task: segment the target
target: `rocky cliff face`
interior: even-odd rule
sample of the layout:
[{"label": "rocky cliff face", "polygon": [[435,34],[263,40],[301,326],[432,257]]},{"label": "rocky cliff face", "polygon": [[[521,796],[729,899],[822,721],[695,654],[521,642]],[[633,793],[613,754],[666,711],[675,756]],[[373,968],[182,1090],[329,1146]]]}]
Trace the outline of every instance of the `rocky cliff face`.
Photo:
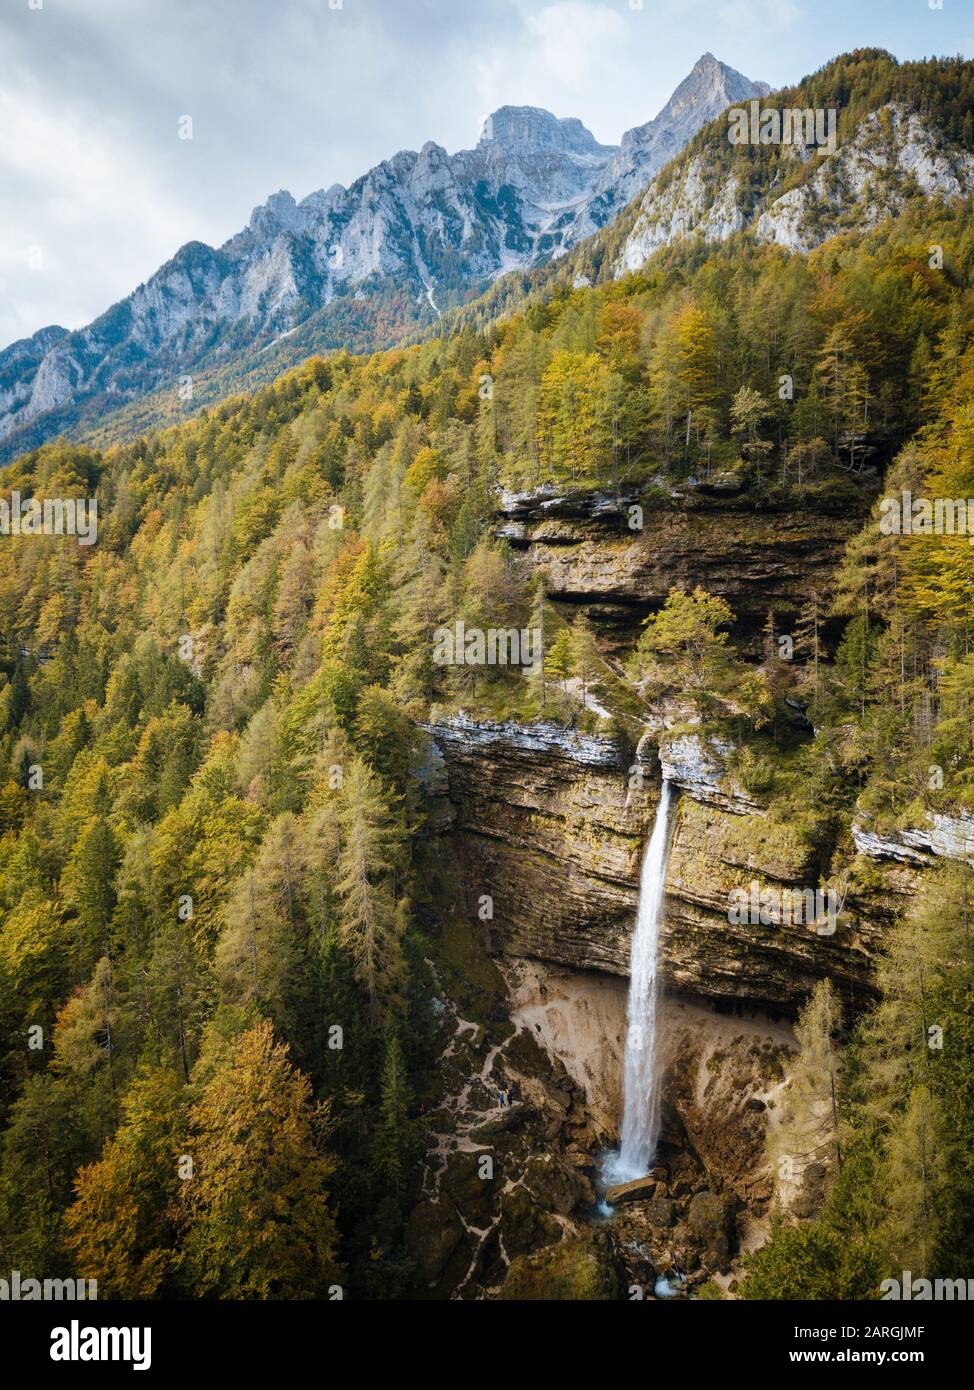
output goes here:
[{"label": "rocky cliff face", "polygon": [[[531,727],[478,723],[460,716],[429,727],[447,768],[454,844],[472,909],[486,896],[491,902],[491,931],[497,950],[581,971],[627,975],[642,853],[658,799],[660,771],[654,743],[642,742],[638,755],[628,755],[615,739],[569,734],[551,726]],[[908,867],[890,864],[879,884],[851,885],[834,935],[796,924],[731,923],[729,916],[733,889],[815,887],[834,847],[829,842],[812,843],[741,793],[726,774],[714,781],[712,749],[699,759],[663,736],[664,758],[682,792],[674,814],[666,884],[666,918],[661,941],[662,979],[671,989],[724,1006],[760,1006],[789,1016],[798,1011],[818,979],[829,975],[850,1001],[864,1002],[871,996],[874,961],[895,901],[916,884]]]},{"label": "rocky cliff face", "polygon": [[854,821],[852,827],[853,840],[860,853],[872,859],[925,868],[935,863],[938,858],[952,859],[974,865],[974,816],[967,812],[951,813],[929,813],[922,826],[908,826],[886,831],[873,829],[865,819]]},{"label": "rocky cliff face", "polygon": [[[720,750],[658,729],[666,771],[682,789],[673,820],[660,951],[665,994],[659,1015],[664,1125],[654,1173],[591,1246],[590,1218],[598,1175],[597,1154],[617,1142],[629,957],[642,853],[659,794],[659,762],[650,736],[630,755],[613,739],[570,732],[551,725],[498,724],[459,716],[432,725],[433,757],[446,775],[427,779],[442,851],[458,870],[457,933],[473,948],[485,939],[506,983],[501,1025],[455,1022],[436,1075],[450,1093],[436,1109],[436,1143],[426,1161],[425,1194],[409,1225],[421,1291],[470,1296],[552,1280],[564,1262],[594,1261],[608,1282],[641,1283],[651,1297],[657,1273],[677,1264],[695,1282],[732,1279],[738,1251],[761,1241],[774,1188],[767,1148],[795,1044],[787,1021],[826,972],[852,999],[864,1000],[883,920],[859,910],[829,939],[799,927],[731,926],[726,916],[729,888],[759,878],[763,885],[807,879],[813,852],[769,819],[719,767]],[[496,1108],[496,1089],[513,1081],[521,1105],[513,1111]]]},{"label": "rocky cliff face", "polygon": [[498,533],[533,567],[545,570],[547,591],[553,599],[586,604],[601,627],[633,632],[648,612],[661,608],[671,587],[702,587],[726,600],[737,618],[739,637],[760,630],[771,606],[785,623],[802,609],[812,594],[824,594],[842,545],[857,531],[869,508],[867,495],[820,500],[805,509],[757,509],[746,493],[728,496],[692,484],[667,502],[643,507],[639,529],[630,529],[633,497],[543,490],[501,497]]},{"label": "rocky cliff face", "polygon": [[[540,1285],[538,1296],[557,1297],[550,1282],[560,1268],[592,1263],[600,1274],[588,1297],[617,1297],[635,1281],[652,1297],[656,1272],[677,1262],[695,1284],[730,1273],[738,1244],[751,1242],[762,1230],[772,1189],[765,1144],[795,1044],[789,1028],[754,1011],[745,1020],[677,999],[664,999],[660,1015],[666,1095],[662,1144],[653,1178],[642,1183],[637,1203],[619,1209],[610,1227],[594,1232],[591,1223],[601,1151],[616,1142],[626,1021],[626,982],[616,975],[563,969],[523,958],[484,958],[480,925],[461,912],[442,920],[431,944],[440,1007],[441,1055],[420,1096],[431,1140],[423,1165],[423,1190],[409,1217],[407,1242],[414,1261],[413,1294],[418,1297],[500,1297],[515,1296],[523,1278]],[[514,1105],[500,1104],[499,1091],[511,1089]]]},{"label": "rocky cliff face", "polygon": [[[650,1296],[658,1274],[676,1265],[697,1285],[707,1279],[733,1289],[741,1254],[764,1240],[773,1199],[800,1217],[816,1213],[828,1166],[799,1155],[788,1182],[778,1181],[769,1161],[769,1143],[781,1121],[796,1043],[790,1025],[819,980],[828,976],[843,997],[849,1020],[875,996],[875,966],[889,928],[938,857],[974,859],[974,823],[968,815],[938,813],[922,825],[889,829],[864,815],[796,818],[740,783],[733,744],[708,732],[675,703],[649,715],[636,747],[614,736],[537,723],[528,726],[455,715],[428,725],[432,748],[423,777],[440,854],[455,869],[457,933],[487,951],[504,981],[503,1034],[457,1028],[444,1054],[442,1071],[455,1090],[427,1168],[427,1199],[412,1217],[426,1288],[469,1295],[544,1285],[594,1261],[604,1288],[641,1284]],[[527,562],[545,568],[552,594],[589,605],[606,636],[606,608],[656,604],[673,583],[703,583],[757,621],[769,597],[801,605],[812,587],[825,589],[842,541],[859,519],[762,515],[738,497],[686,496],[644,522],[651,539],[625,534],[631,499],[547,493],[502,499],[500,524]],[[664,777],[680,790],[672,815],[660,946],[661,1002],[657,1028],[663,1079],[663,1131],[654,1171],[594,1238],[589,1221],[598,1180],[598,1154],[618,1140],[630,944],[638,903],[640,867]],[[842,899],[833,922],[808,923],[731,912],[735,889],[755,903],[765,892],[814,888],[827,879]],[[520,1120],[496,1111],[491,1098],[507,1077],[529,1102]],[[492,1158],[503,1176],[488,1187],[472,1176],[484,1158]]]},{"label": "rocky cliff face", "polygon": [[[192,372],[218,368],[240,373],[257,354],[273,345],[276,372],[324,347],[383,347],[409,327],[434,321],[445,305],[479,291],[504,271],[541,264],[607,223],[672,154],[730,101],[765,90],[706,54],[653,121],[624,135],[621,146],[601,146],[577,118],[560,119],[539,108],[504,106],[487,119],[476,148],[450,154],[434,141],[381,162],[348,188],[336,184],[298,201],[282,190],[255,209],[248,226],[218,249],[190,242],[136,291],[89,326],[71,334],[49,328],[0,352],[0,455],[8,456],[74,424],[91,411],[113,409]],[[380,313],[386,326],[375,339]]]},{"label": "rocky cliff face", "polygon": [[793,188],[778,193],[774,182],[754,201],[742,190],[733,169],[726,176],[715,159],[713,146],[686,157],[683,166],[650,184],[614,269],[617,277],[640,268],[657,249],[678,239],[695,235],[710,243],[721,242],[737,232],[748,231],[758,242],[779,244],[792,251],[806,252],[843,231],[865,231],[901,210],[908,198],[917,196],[950,200],[966,196],[974,189],[974,156],[946,142],[931,119],[899,103],[890,103],[869,115],[848,140],[829,154],[797,143],[783,151],[795,163],[815,171]]}]

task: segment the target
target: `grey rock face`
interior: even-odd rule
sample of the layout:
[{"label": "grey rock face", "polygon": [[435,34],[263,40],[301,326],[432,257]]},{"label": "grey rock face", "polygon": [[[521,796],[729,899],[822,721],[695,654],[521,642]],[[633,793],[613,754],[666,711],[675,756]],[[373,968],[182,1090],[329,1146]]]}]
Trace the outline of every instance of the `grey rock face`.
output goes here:
[{"label": "grey rock face", "polygon": [[952,813],[929,813],[926,826],[901,828],[884,834],[878,833],[859,823],[853,823],[852,834],[857,850],[871,859],[892,860],[905,864],[927,866],[939,857],[974,864],[974,816],[963,812]]},{"label": "grey rock face", "polygon": [[592,233],[612,218],[645,187],[647,183],[702,127],[732,105],[764,95],[770,90],[765,82],[752,82],[734,69],[720,62],[709,51],[701,57],[655,118],[626,132],[610,164],[598,181],[591,198],[575,221],[576,238]]},{"label": "grey rock face", "polygon": [[758,808],[756,803],[726,775],[724,763],[734,751],[732,745],[716,740],[703,740],[699,734],[667,734],[660,737],[659,757],[663,778],[692,795],[696,800],[718,806],[734,814],[745,814]]},{"label": "grey rock face", "polygon": [[[485,892],[493,898],[492,935],[505,956],[540,960],[561,968],[613,975],[627,974],[642,855],[656,806],[658,782],[653,774],[634,785],[614,740],[569,734],[550,725],[523,726],[455,717],[429,726],[447,767],[450,799],[456,811],[447,831],[461,879],[472,901]],[[778,928],[728,921],[729,892],[756,879],[771,885],[801,885],[816,881],[818,849],[777,830],[772,838],[767,817],[729,795],[734,809],[715,803],[715,790],[687,751],[683,769],[698,774],[680,797],[674,812],[660,950],[663,983],[681,994],[726,1001],[747,1000],[790,1013],[801,1007],[817,980],[828,974],[849,997],[869,997],[875,957],[887,926],[890,885],[884,886],[880,911],[871,901],[856,902],[840,934],[826,938],[797,925]],[[642,763],[656,773],[646,749]],[[916,888],[911,875],[902,892]]]}]

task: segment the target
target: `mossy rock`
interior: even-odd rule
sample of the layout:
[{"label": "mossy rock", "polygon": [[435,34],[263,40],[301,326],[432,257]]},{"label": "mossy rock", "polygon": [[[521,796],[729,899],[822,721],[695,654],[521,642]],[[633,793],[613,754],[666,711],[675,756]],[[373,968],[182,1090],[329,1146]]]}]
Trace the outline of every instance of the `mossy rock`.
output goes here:
[{"label": "mossy rock", "polygon": [[523,1255],[513,1260],[498,1297],[505,1301],[613,1301],[621,1297],[618,1279],[614,1268],[601,1243],[586,1234],[564,1240],[534,1255]]},{"label": "mossy rock", "polygon": [[552,1064],[547,1053],[543,1050],[529,1031],[521,1029],[508,1044],[505,1050],[505,1059],[522,1074],[535,1078],[550,1078],[552,1071]]},{"label": "mossy rock", "polygon": [[469,1137],[476,1143],[489,1144],[522,1132],[530,1118],[537,1118],[537,1112],[531,1107],[521,1105],[501,1111],[496,1117],[470,1131]]},{"label": "mossy rock", "polygon": [[725,1296],[720,1286],[713,1279],[709,1279],[702,1283],[693,1295],[693,1298],[700,1301],[718,1301],[723,1300]]},{"label": "mossy rock", "polygon": [[441,971],[450,997],[455,1001],[464,1017],[484,1024],[494,1021],[495,1014],[506,1002],[506,989],[500,972],[487,954],[481,924],[457,917],[449,917],[444,921],[432,953],[435,963]]},{"label": "mossy rock", "polygon": [[406,1235],[407,1248],[416,1266],[415,1274],[417,1285],[427,1290],[441,1279],[451,1259],[463,1241],[466,1233],[462,1223],[449,1203],[442,1200],[436,1204],[425,1197],[411,1212],[407,1222]]},{"label": "mossy rock", "polygon": [[711,1268],[723,1269],[727,1267],[735,1240],[735,1200],[727,1195],[719,1195],[712,1192],[702,1192],[695,1195],[690,1202],[687,1219],[688,1230],[707,1264]]},{"label": "mossy rock", "polygon": [[[500,1169],[496,1158],[490,1154],[465,1151],[450,1154],[440,1184],[440,1189],[452,1199],[458,1210],[469,1224],[482,1229],[489,1224],[494,1195],[500,1178]],[[490,1163],[485,1164],[483,1159],[491,1159]]]},{"label": "mossy rock", "polygon": [[578,1174],[555,1159],[536,1156],[528,1161],[524,1174],[524,1185],[545,1209],[567,1216],[578,1204],[584,1192],[583,1184]]},{"label": "mossy rock", "polygon": [[645,1207],[645,1215],[649,1224],[655,1228],[668,1229],[673,1227],[676,1217],[676,1210],[674,1201],[663,1197],[656,1197]]},{"label": "mossy rock", "polygon": [[502,1195],[500,1227],[504,1248],[511,1256],[533,1252],[558,1240],[563,1232],[561,1226],[544,1208],[540,1206],[524,1187],[516,1187]]}]

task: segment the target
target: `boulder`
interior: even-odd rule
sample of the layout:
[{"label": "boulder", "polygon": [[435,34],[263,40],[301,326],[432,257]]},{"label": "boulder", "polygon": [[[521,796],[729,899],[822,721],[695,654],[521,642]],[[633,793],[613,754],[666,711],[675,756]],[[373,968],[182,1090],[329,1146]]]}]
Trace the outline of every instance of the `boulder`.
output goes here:
[{"label": "boulder", "polygon": [[500,1230],[503,1246],[509,1257],[534,1251],[557,1242],[563,1233],[558,1221],[541,1207],[524,1187],[515,1187],[504,1193],[501,1198]]},{"label": "boulder", "polygon": [[[452,1199],[458,1211],[469,1225],[482,1229],[490,1224],[492,1199],[498,1185],[499,1169],[496,1162],[488,1166],[480,1162],[486,1155],[481,1152],[460,1151],[450,1155],[440,1181],[441,1190]],[[490,1176],[483,1176],[485,1169]]]},{"label": "boulder", "polygon": [[646,1218],[653,1227],[668,1229],[674,1225],[675,1219],[675,1205],[673,1201],[662,1197],[653,1197],[646,1209]]},{"label": "boulder", "polygon": [[537,1156],[530,1158],[525,1168],[523,1181],[526,1188],[545,1210],[568,1216],[583,1196],[583,1180],[572,1168],[550,1156],[546,1158]]},{"label": "boulder", "polygon": [[407,1249],[415,1262],[418,1281],[425,1287],[434,1286],[443,1274],[451,1257],[465,1237],[464,1227],[451,1205],[444,1201],[433,1203],[427,1197],[412,1210],[407,1223],[406,1236]]},{"label": "boulder", "polygon": [[734,1240],[734,1220],[735,1204],[732,1198],[706,1191],[697,1194],[690,1202],[687,1220],[688,1231],[699,1247],[707,1264],[718,1269],[725,1269],[729,1263]]},{"label": "boulder", "polygon": [[630,1182],[609,1186],[606,1191],[605,1198],[608,1203],[613,1206],[639,1201],[648,1200],[654,1196],[658,1183],[657,1177],[647,1176]]},{"label": "boulder", "polygon": [[618,1300],[622,1295],[608,1242],[597,1233],[582,1232],[536,1254],[516,1256],[511,1262],[509,1273],[499,1295],[500,1300],[523,1301],[565,1301]]}]

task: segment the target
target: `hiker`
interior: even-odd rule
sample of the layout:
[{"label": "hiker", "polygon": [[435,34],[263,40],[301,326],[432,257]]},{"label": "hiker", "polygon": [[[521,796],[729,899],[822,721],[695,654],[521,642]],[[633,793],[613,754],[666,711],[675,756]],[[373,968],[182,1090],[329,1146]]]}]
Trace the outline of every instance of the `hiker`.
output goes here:
[{"label": "hiker", "polygon": [[505,1094],[503,1089],[499,1087],[498,1092],[498,1105],[502,1108],[504,1107],[505,1099]]},{"label": "hiker", "polygon": [[508,1087],[507,1094],[507,1104],[509,1108],[514,1104],[514,1088],[513,1083]]}]

